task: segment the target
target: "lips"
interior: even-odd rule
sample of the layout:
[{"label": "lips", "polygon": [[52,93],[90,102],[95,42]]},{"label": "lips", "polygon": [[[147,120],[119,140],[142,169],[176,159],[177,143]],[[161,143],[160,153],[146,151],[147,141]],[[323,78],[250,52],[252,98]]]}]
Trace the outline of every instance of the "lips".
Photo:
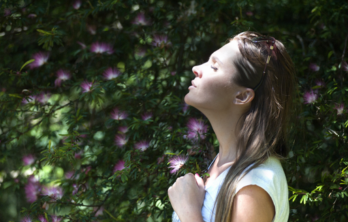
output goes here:
[{"label": "lips", "polygon": [[193,80],[191,82],[192,86],[197,87],[194,83]]}]

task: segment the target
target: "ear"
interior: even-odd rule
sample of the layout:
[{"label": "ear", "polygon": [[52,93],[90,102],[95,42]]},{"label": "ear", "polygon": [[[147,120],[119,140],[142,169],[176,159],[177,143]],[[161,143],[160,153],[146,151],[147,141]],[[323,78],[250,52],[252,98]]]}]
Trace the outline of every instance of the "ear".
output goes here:
[{"label": "ear", "polygon": [[254,90],[253,90],[249,88],[245,88],[242,90],[237,92],[237,94],[235,98],[235,104],[238,105],[243,105],[250,104],[254,98],[255,95]]}]

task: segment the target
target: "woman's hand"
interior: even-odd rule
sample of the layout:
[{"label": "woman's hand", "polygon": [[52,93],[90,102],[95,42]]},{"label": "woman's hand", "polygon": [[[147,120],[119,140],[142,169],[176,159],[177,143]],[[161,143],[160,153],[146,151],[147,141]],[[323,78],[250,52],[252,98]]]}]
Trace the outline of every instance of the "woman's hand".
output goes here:
[{"label": "woman's hand", "polygon": [[198,174],[194,175],[191,172],[182,177],[179,177],[173,185],[168,189],[168,193],[172,207],[179,217],[181,222],[188,221],[202,221],[201,208],[202,208],[205,195],[204,183],[202,178],[200,178]]}]

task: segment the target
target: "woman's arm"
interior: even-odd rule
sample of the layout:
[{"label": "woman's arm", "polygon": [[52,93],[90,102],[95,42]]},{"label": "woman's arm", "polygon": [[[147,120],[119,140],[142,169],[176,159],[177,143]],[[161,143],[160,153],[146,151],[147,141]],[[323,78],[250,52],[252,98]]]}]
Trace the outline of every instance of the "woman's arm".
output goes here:
[{"label": "woman's arm", "polygon": [[266,191],[260,187],[255,185],[250,185],[243,188],[236,194],[233,205],[232,210],[232,222],[252,222],[256,221],[261,222],[272,222],[273,218],[275,214],[275,208],[272,199]]}]

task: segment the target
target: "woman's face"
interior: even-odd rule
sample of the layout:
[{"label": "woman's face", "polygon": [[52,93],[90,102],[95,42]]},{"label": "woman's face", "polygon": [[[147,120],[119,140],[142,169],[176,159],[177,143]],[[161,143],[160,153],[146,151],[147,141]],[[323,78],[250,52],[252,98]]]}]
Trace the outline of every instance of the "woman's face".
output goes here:
[{"label": "woman's face", "polygon": [[189,87],[189,91],[185,98],[186,103],[202,111],[205,110],[218,110],[220,111],[232,108],[236,96],[243,88],[232,82],[233,76],[237,74],[232,61],[236,59],[240,54],[238,47],[237,41],[230,41],[230,42],[214,52],[206,63],[191,68],[196,78],[192,82],[192,86]]}]

